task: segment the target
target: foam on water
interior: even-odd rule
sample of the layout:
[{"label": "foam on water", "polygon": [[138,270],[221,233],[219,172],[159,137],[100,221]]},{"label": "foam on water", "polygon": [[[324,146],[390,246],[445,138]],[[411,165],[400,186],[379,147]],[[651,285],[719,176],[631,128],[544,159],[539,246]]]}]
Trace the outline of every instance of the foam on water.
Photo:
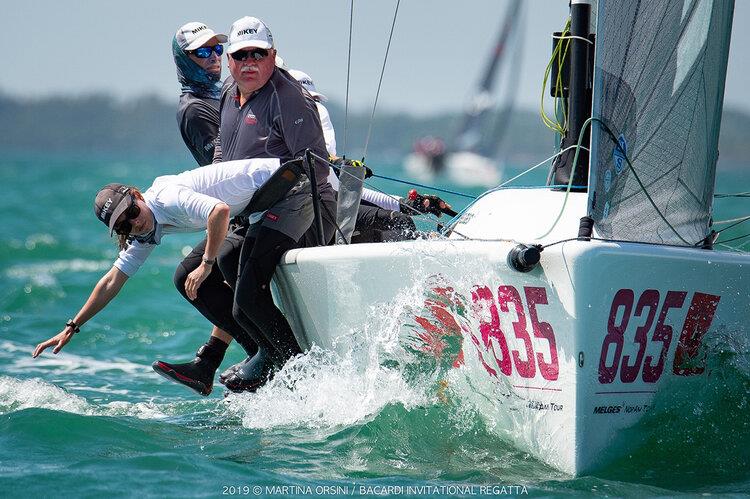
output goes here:
[{"label": "foam on water", "polygon": [[[56,355],[43,355],[35,359],[28,355],[13,355],[10,364],[6,365],[4,371],[12,373],[25,374],[36,371],[45,373],[52,372],[67,374],[73,373],[83,375],[94,375],[111,371],[119,371],[131,376],[138,376],[149,372],[149,367],[144,365],[131,362],[125,359],[116,359],[100,360],[87,356],[81,356],[63,351]],[[31,353],[27,347],[18,345],[9,341],[0,342],[0,351],[9,352],[26,352]],[[0,353],[0,358],[4,357]]]},{"label": "foam on water", "polygon": [[[187,401],[169,402],[165,403],[152,400],[133,402],[117,400],[100,404],[92,402],[81,396],[69,392],[76,387],[69,386],[65,389],[38,378],[27,379],[23,380],[7,376],[0,376],[0,415],[33,408],[54,410],[88,416],[130,417],[149,420],[163,419],[194,413],[201,409],[218,414],[219,405],[216,400]],[[91,391],[90,387],[85,390]]]},{"label": "foam on water", "polygon": [[0,376],[0,414],[4,414],[30,408],[41,408],[89,415],[95,412],[92,406],[82,397],[69,393],[63,389],[39,379],[20,380],[12,377]]},{"label": "foam on water", "polygon": [[253,394],[230,395],[230,410],[241,417],[243,426],[256,429],[284,427],[332,428],[352,425],[366,421],[390,404],[400,404],[408,409],[428,402],[425,396],[417,389],[408,385],[399,371],[375,363],[363,367],[353,361],[353,356],[341,357],[334,353],[324,351],[315,346],[307,353],[290,360],[272,381]]},{"label": "foam on water", "polygon": [[[400,291],[390,302],[364,308],[360,325],[347,331],[340,331],[335,337],[332,351],[313,346],[308,353],[289,361],[273,380],[255,393],[230,396],[230,410],[241,418],[244,427],[256,429],[264,429],[285,427],[338,428],[361,424],[374,418],[387,407],[398,406],[408,411],[447,403],[445,396],[449,373],[467,376],[464,368],[454,369],[462,347],[461,330],[442,331],[431,337],[415,321],[415,317],[429,314],[425,306],[427,296],[436,301],[444,298],[435,294],[435,289],[446,285],[440,276],[428,276],[422,266],[418,265],[411,272],[414,278],[405,277],[404,282],[412,284]],[[468,427],[477,414],[473,409],[459,410],[451,407],[452,424]],[[335,279],[348,279],[345,274]]]}]

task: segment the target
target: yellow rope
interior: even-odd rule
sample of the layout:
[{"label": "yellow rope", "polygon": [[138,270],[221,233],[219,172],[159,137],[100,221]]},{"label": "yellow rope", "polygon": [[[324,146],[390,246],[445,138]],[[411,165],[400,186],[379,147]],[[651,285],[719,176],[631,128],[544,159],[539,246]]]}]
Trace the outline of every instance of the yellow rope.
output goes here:
[{"label": "yellow rope", "polygon": [[[546,67],[543,81],[540,104],[540,115],[544,125],[564,137],[567,127],[567,109],[561,97],[563,89],[562,71],[563,63],[567,57],[568,49],[570,45],[570,39],[566,38],[570,32],[570,25],[571,21],[569,18],[562,32],[561,37],[556,44],[549,62]],[[553,119],[547,115],[544,108],[545,93],[553,64],[557,58],[558,72],[556,81],[554,82],[555,88],[554,106],[556,110],[562,108],[562,121],[556,114]]]}]

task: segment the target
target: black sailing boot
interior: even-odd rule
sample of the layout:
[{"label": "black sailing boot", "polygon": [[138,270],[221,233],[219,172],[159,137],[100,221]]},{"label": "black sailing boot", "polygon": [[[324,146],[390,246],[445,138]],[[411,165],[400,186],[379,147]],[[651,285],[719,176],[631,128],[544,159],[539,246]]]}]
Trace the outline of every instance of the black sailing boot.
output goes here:
[{"label": "black sailing boot", "polygon": [[246,363],[250,362],[252,357],[247,357],[242,361],[236,364],[232,365],[223,371],[219,376],[219,383],[224,384],[226,379],[236,372]]},{"label": "black sailing boot", "polygon": [[256,355],[240,364],[237,369],[222,380],[227,389],[236,393],[246,391],[253,392],[265,384],[280,367],[274,359],[266,349],[261,347]]},{"label": "black sailing boot", "polygon": [[153,369],[159,374],[186,386],[205,396],[209,395],[212,391],[214,374],[222,361],[228,345],[222,341],[212,337],[208,342],[199,348],[193,361],[180,364],[172,364],[157,360],[152,365]]}]

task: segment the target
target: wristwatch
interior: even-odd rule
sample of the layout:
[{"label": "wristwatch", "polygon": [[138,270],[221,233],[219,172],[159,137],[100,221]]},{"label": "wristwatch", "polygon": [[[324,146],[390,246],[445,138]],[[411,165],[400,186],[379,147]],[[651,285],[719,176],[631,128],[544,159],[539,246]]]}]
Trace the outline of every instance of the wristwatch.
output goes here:
[{"label": "wristwatch", "polygon": [[204,263],[210,266],[214,264],[215,263],[215,259],[209,259],[205,257],[202,258],[203,263]]},{"label": "wristwatch", "polygon": [[80,332],[80,327],[71,319],[69,319],[66,324],[66,327],[71,327],[74,333],[74,334]]}]

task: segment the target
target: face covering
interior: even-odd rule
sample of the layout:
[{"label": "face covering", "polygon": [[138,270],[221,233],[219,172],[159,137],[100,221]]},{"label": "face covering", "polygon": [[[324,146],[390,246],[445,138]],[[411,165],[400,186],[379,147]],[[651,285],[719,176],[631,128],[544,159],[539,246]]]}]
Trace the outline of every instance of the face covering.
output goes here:
[{"label": "face covering", "polygon": [[178,80],[181,84],[183,93],[191,93],[199,97],[218,99],[220,98],[221,86],[220,76],[209,73],[193,61],[184,50],[180,48],[175,36],[173,39],[172,48],[173,56],[176,67]]}]

